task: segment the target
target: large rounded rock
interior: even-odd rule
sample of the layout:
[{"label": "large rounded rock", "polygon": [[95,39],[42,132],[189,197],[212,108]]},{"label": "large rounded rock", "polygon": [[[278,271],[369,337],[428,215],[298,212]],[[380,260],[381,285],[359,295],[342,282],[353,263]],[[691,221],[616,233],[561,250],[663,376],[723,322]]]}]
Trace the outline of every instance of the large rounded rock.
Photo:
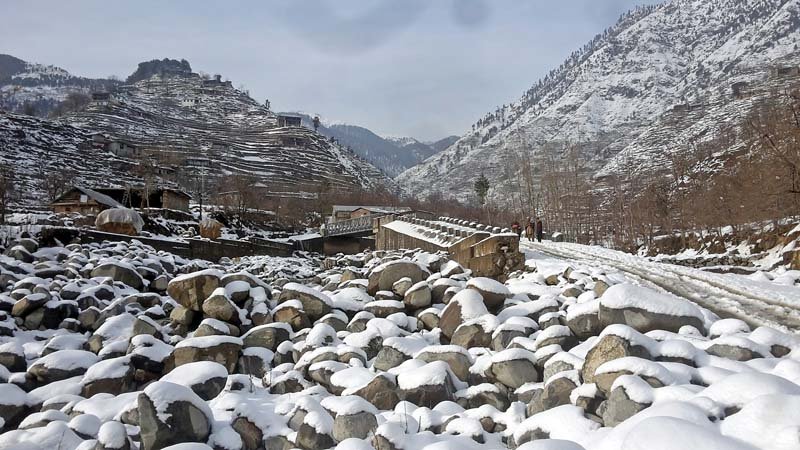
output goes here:
[{"label": "large rounded rock", "polygon": [[599,318],[602,326],[614,324],[625,324],[643,333],[655,330],[678,332],[681,327],[688,325],[700,330],[704,329],[703,315],[698,307],[691,303],[674,295],[661,293],[638,285],[624,283],[610,287],[600,299]]},{"label": "large rounded rock", "polygon": [[332,300],[324,293],[297,283],[287,283],[282,290],[278,301],[282,303],[289,300],[296,299],[302,303],[303,309],[312,322],[317,320],[330,313],[332,306]]},{"label": "large rounded rock", "polygon": [[368,291],[371,295],[375,295],[379,291],[391,291],[394,284],[402,278],[410,278],[414,284],[425,280],[430,276],[430,272],[420,265],[414,262],[406,260],[395,260],[380,265],[374,268],[369,275],[368,284]]},{"label": "large rounded rock", "polygon": [[292,331],[290,326],[281,322],[262,325],[253,328],[242,336],[244,347],[262,347],[267,348],[274,352],[281,343],[290,339]]},{"label": "large rounded rock", "polygon": [[452,338],[455,331],[461,324],[469,320],[478,318],[488,313],[482,297],[476,290],[466,289],[457,293],[450,301],[442,312],[440,317],[439,326],[442,331],[442,334],[448,338]]},{"label": "large rounded rock", "polygon": [[131,448],[131,444],[127,434],[126,427],[121,422],[115,421],[109,421],[102,424],[98,431],[97,442],[94,450],[128,450]]},{"label": "large rounded rock", "polygon": [[[605,403],[605,405],[601,412],[604,425],[608,427],[613,427],[620,424],[637,413],[648,407],[652,402],[651,387],[644,381],[635,376],[629,375],[625,375],[618,380]],[[630,395],[634,391],[640,398]]]},{"label": "large rounded rock", "polygon": [[531,416],[540,412],[554,408],[558,406],[570,404],[570,395],[577,386],[577,370],[554,376],[546,382],[542,391],[535,395],[533,400],[528,406],[528,415]]},{"label": "large rounded rock", "polygon": [[81,395],[87,398],[99,393],[106,393],[117,395],[130,390],[133,379],[133,375],[134,369],[130,362],[130,356],[119,356],[121,357],[107,359],[99,362],[88,368],[82,380],[82,386]]},{"label": "large rounded rock", "polygon": [[45,305],[50,299],[50,295],[43,293],[31,293],[18,300],[13,306],[11,310],[12,317],[25,317],[37,309]]},{"label": "large rounded rock", "polygon": [[467,283],[467,289],[473,289],[479,292],[483,298],[486,306],[489,310],[495,311],[501,307],[507,298],[511,297],[511,293],[505,285],[493,279],[484,277],[471,278]]},{"label": "large rounded rock", "polygon": [[405,292],[403,302],[409,310],[415,310],[428,307],[431,303],[431,290],[426,282],[420,282],[410,287],[410,288]]},{"label": "large rounded rock", "polygon": [[161,378],[161,381],[165,381],[170,382],[188,387],[203,400],[210,400],[216,397],[224,388],[228,377],[228,372],[224,366],[218,363],[209,361],[198,361],[178,366]]},{"label": "large rounded rock", "polygon": [[4,431],[15,428],[25,417],[28,412],[28,398],[26,392],[16,385],[11,383],[0,383],[0,431]]},{"label": "large rounded rock", "polygon": [[217,288],[212,293],[202,304],[201,309],[206,316],[212,318],[225,322],[236,324],[241,324],[238,307],[234,303],[227,295],[224,288]]},{"label": "large rounded rock", "polygon": [[418,368],[400,373],[397,378],[401,399],[408,401],[418,406],[432,408],[444,401],[453,401],[456,392],[448,365],[442,361],[435,361]]},{"label": "large rounded rock", "polygon": [[584,364],[581,370],[581,378],[586,383],[593,383],[595,380],[595,372],[597,368],[607,362],[617,359],[630,356],[634,356],[646,359],[650,359],[651,356],[647,349],[641,346],[635,345],[628,340],[616,335],[608,334],[600,338],[587,354]]},{"label": "large rounded rock", "polygon": [[109,277],[116,281],[121,282],[135,289],[142,289],[144,285],[144,282],[142,277],[132,265],[118,261],[106,262],[97,266],[92,270],[91,275],[93,277]]},{"label": "large rounded rock", "polygon": [[527,350],[514,348],[502,351],[492,356],[491,361],[491,365],[488,371],[492,379],[512,389],[516,389],[526,383],[539,381],[539,375],[536,366],[536,360],[534,354]]},{"label": "large rounded rock", "polygon": [[567,310],[566,324],[575,336],[580,340],[585,340],[590,337],[598,335],[602,330],[599,314],[600,300],[593,300],[588,302],[573,305]]},{"label": "large rounded rock", "polygon": [[454,375],[462,381],[467,381],[469,376],[469,370],[471,363],[469,353],[463,347],[455,345],[441,345],[439,346],[429,346],[415,356],[415,358],[428,363],[436,361],[443,361],[447,363]]},{"label": "large rounded rock", "polygon": [[112,208],[100,212],[97,216],[95,222],[96,228],[100,231],[111,233],[129,235],[134,236],[139,234],[144,226],[144,222],[140,215],[135,210],[124,208]]},{"label": "large rounded rock", "polygon": [[220,271],[212,269],[205,270],[179,276],[171,280],[167,289],[167,293],[180,304],[186,308],[195,311],[201,311],[204,300],[210,296],[219,285],[222,274]]},{"label": "large rounded rock", "polygon": [[353,394],[363,398],[372,404],[377,408],[383,410],[390,410],[394,408],[399,401],[399,396],[397,390],[397,386],[392,380],[385,376],[381,375],[377,375],[362,387],[354,391]]},{"label": "large rounded rock", "polygon": [[49,354],[36,361],[28,370],[27,377],[32,379],[41,384],[47,384],[84,374],[91,366],[100,360],[94,353],[82,350],[61,350]]},{"label": "large rounded rock", "polygon": [[207,404],[187,387],[163,381],[159,381],[148,386],[138,397],[138,411],[142,450],[159,450],[171,445],[187,442],[206,442],[210,433],[213,416]]},{"label": "large rounded rock", "polygon": [[333,436],[338,443],[351,438],[366,439],[377,427],[377,421],[376,416],[379,412],[374,406],[359,396],[352,395],[339,397],[333,396],[322,400],[321,404],[326,410],[331,411],[334,415]]},{"label": "large rounded rock", "polygon": [[174,366],[178,366],[198,361],[212,361],[221,364],[227,369],[228,373],[234,373],[243,341],[239,338],[230,336],[205,336],[186,339],[177,344],[173,353]]}]

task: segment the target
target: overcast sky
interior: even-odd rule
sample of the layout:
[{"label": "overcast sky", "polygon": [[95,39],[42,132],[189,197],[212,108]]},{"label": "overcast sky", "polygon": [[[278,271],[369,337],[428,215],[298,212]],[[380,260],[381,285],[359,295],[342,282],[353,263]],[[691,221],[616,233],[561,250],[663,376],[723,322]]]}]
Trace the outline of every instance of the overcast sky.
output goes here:
[{"label": "overcast sky", "polygon": [[379,134],[434,139],[464,132],[476,120],[496,106],[516,100],[531,85],[595,35],[614,23],[620,14],[649,0],[284,0],[243,2],[141,0],[128,2],[3,0],[0,33],[0,51],[30,61],[57,65],[77,75],[96,77],[117,75],[123,78],[134,71],[138,62],[163,57],[188,59],[194,70],[221,74],[236,86],[245,85],[256,100],[269,99],[275,111],[302,111],[322,116],[324,122],[345,122],[368,127]]}]

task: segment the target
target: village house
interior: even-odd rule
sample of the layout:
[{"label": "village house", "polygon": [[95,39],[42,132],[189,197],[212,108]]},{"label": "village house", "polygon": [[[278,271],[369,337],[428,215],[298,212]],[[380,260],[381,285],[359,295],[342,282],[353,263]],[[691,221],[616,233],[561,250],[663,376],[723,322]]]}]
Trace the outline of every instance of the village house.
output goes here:
[{"label": "village house", "polygon": [[743,99],[748,97],[752,95],[750,83],[742,81],[735,83],[731,86],[733,98],[738,99]]},{"label": "village house", "polygon": [[131,141],[123,139],[111,139],[105,146],[106,150],[120,157],[137,157],[141,156],[142,152],[141,148]]},{"label": "village house", "polygon": [[189,98],[183,98],[179,104],[183,107],[194,107],[200,104],[201,102],[199,98],[197,97],[191,97]]},{"label": "village house", "polygon": [[371,215],[382,214],[398,214],[411,212],[411,208],[405,207],[377,206],[360,206],[334,205],[331,217],[329,219],[330,223],[358,218]]},{"label": "village house", "polygon": [[164,187],[155,188],[150,190],[147,196],[147,201],[143,201],[144,191],[142,186],[127,188],[95,188],[97,192],[104,194],[118,202],[124,205],[137,208],[147,204],[151,208],[159,208],[176,210],[185,212],[189,212],[189,203],[191,196],[187,193],[179,189]]},{"label": "village house", "polygon": [[221,75],[215,75],[213,79],[211,79],[203,80],[203,86],[225,86],[232,87],[232,82],[230,81],[224,81],[224,83],[221,79]]},{"label": "village house", "polygon": [[280,114],[277,119],[278,121],[278,127],[298,127],[302,126],[302,117],[298,115]]},{"label": "village house", "polygon": [[109,196],[91,189],[75,186],[62,194],[50,204],[50,208],[57,214],[79,213],[83,215],[95,215],[106,209],[113,208],[122,208],[123,205]]},{"label": "village house", "polygon": [[800,76],[800,66],[783,66],[781,67],[773,67],[770,71],[772,77],[796,77]]},{"label": "village house", "polygon": [[100,106],[107,106],[111,104],[116,102],[114,97],[111,93],[107,92],[93,92],[91,95],[91,101],[93,105]]}]

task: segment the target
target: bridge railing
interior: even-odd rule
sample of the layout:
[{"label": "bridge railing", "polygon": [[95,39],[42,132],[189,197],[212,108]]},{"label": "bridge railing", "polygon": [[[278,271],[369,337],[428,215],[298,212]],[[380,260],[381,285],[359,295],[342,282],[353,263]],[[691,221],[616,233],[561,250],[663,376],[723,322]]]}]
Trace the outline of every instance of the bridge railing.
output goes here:
[{"label": "bridge railing", "polygon": [[371,231],[373,227],[372,224],[373,219],[384,215],[382,214],[373,214],[351,219],[329,223],[326,226],[324,236],[332,236],[358,233],[362,232]]}]

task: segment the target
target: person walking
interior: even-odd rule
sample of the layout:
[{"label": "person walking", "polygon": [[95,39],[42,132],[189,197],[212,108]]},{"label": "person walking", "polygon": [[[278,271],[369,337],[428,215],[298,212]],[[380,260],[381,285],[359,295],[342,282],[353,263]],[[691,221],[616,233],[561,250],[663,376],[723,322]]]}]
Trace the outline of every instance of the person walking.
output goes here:
[{"label": "person walking", "polygon": [[521,237],[521,228],[519,222],[516,220],[512,223],[511,228],[512,232],[516,233],[517,235]]},{"label": "person walking", "polygon": [[541,218],[540,218],[536,220],[535,230],[536,234],[536,238],[539,243],[541,243],[543,234],[543,226]]}]

